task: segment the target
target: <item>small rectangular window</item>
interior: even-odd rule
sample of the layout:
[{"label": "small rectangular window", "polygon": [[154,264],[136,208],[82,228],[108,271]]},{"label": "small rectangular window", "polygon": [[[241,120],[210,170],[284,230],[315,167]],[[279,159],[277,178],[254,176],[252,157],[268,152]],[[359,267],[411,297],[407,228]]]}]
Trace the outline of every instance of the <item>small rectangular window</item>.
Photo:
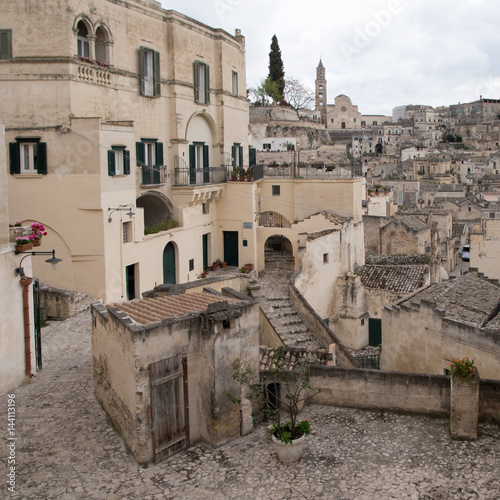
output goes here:
[{"label": "small rectangular window", "polygon": [[272,185],[272,196],[280,196],[280,185]]},{"label": "small rectangular window", "polygon": [[266,150],[271,150],[271,144],[269,143],[264,143],[263,145],[263,149]]},{"label": "small rectangular window", "polygon": [[47,174],[47,162],[46,143],[40,142],[38,138],[23,138],[21,139],[17,139],[17,142],[9,144],[10,160],[10,174]]},{"label": "small rectangular window", "polygon": [[243,246],[246,247],[248,246],[248,240],[244,239],[243,242]]},{"label": "small rectangular window", "polygon": [[209,214],[209,204],[205,202],[205,203],[202,204],[202,214],[207,215],[205,214]]},{"label": "small rectangular window", "polygon": [[113,176],[127,175],[130,174],[130,152],[126,150],[124,146],[112,146],[112,149],[108,151],[108,175]]},{"label": "small rectangular window", "polygon": [[0,59],[12,59],[12,29],[0,29]]},{"label": "small rectangular window", "polygon": [[189,262],[189,271],[193,271],[194,269],[194,259],[190,259]]},{"label": "small rectangular window", "polygon": [[123,223],[123,243],[127,243],[131,241],[132,231],[132,221],[128,221]]},{"label": "small rectangular window", "polygon": [[326,253],[324,254],[323,255],[323,263],[326,264],[329,262],[329,255],[330,254]]},{"label": "small rectangular window", "polygon": [[238,74],[236,71],[232,71],[232,94],[237,96],[238,94]]}]

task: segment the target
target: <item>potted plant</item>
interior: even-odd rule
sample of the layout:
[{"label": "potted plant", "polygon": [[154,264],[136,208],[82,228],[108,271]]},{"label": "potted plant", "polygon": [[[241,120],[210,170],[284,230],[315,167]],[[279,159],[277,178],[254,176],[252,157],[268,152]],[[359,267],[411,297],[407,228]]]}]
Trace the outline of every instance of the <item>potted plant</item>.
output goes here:
[{"label": "potted plant", "polygon": [[220,265],[222,267],[220,268],[225,268],[227,267],[227,263],[226,261],[222,261]]},{"label": "potted plant", "polygon": [[16,238],[16,248],[19,252],[31,250],[33,246],[33,243],[30,237],[31,236],[21,236]]},{"label": "potted plant", "polygon": [[[292,462],[300,459],[303,453],[303,447],[306,437],[311,431],[311,426],[308,418],[299,422],[299,414],[305,400],[320,392],[319,388],[313,391],[310,385],[310,361],[306,359],[299,362],[294,369],[290,369],[286,362],[286,355],[283,347],[279,347],[274,352],[270,363],[272,367],[270,375],[273,382],[267,385],[263,384],[251,385],[251,370],[249,366],[242,374],[236,373],[232,377],[250,390],[249,399],[256,396],[262,398],[264,415],[275,420],[275,424],[270,427],[270,431],[277,455],[280,461],[287,462]],[[281,414],[282,410],[287,413],[290,420],[282,421]],[[228,393],[228,397],[234,402],[242,401]]]},{"label": "potted plant", "polygon": [[41,242],[42,236],[48,235],[47,234],[43,225],[37,222],[35,222],[31,224],[32,235],[31,233],[30,238],[32,240],[33,246],[37,247],[41,245]]},{"label": "potted plant", "polygon": [[247,272],[247,271],[246,267],[242,267],[240,270],[241,273],[246,274]]}]

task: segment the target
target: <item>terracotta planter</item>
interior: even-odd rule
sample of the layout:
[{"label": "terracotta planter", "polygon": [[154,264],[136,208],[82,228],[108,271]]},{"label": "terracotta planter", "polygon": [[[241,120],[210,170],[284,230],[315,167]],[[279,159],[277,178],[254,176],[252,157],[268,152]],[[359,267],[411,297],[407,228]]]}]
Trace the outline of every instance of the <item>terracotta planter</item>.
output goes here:
[{"label": "terracotta planter", "polygon": [[245,267],[247,270],[247,272],[249,272],[253,271],[254,266],[252,265],[254,264],[248,263],[245,266]]},{"label": "terracotta planter", "polygon": [[212,265],[211,267],[211,271],[215,271],[217,267],[217,265]]},{"label": "terracotta planter", "polygon": [[204,272],[203,271],[202,276],[203,279],[207,277],[208,276],[208,272]]},{"label": "terracotta planter", "polygon": [[221,264],[221,268],[226,268],[227,266],[227,262],[222,262]]},{"label": "terracotta planter", "polygon": [[280,441],[273,435],[272,439],[279,461],[287,463],[294,462],[298,460],[302,457],[303,453],[303,447],[306,439],[306,435],[294,440],[290,444],[286,444]]},{"label": "terracotta planter", "polygon": [[23,252],[31,250],[33,248],[33,244],[31,243],[27,243],[29,244],[17,245],[16,246],[16,250],[19,252]]},{"label": "terracotta planter", "polygon": [[40,239],[33,241],[32,245],[34,246],[32,247],[39,247],[41,244],[41,239]]}]

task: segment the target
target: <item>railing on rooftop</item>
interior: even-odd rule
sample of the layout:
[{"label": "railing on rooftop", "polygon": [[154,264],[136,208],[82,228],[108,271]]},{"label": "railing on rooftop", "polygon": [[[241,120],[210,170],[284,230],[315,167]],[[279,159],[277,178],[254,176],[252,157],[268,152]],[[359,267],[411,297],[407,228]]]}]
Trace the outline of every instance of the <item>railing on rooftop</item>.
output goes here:
[{"label": "railing on rooftop", "polygon": [[295,166],[287,165],[273,166],[257,165],[253,166],[253,177],[255,181],[263,178],[285,178],[314,179],[345,179],[358,176],[351,165],[311,164],[313,165],[305,165]]},{"label": "railing on rooftop", "polygon": [[227,182],[228,176],[228,169],[225,167],[211,167],[200,169],[183,168],[175,168],[175,173],[172,185],[176,187],[185,186],[198,186],[202,185],[223,183]]}]

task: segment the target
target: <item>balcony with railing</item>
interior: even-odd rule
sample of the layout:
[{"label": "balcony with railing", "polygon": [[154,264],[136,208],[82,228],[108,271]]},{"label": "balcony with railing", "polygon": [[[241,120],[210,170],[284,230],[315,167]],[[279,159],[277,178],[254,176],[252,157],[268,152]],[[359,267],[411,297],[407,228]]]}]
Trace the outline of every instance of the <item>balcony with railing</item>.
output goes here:
[{"label": "balcony with railing", "polygon": [[284,178],[307,179],[323,179],[327,180],[332,179],[346,179],[360,176],[356,165],[346,164],[308,164],[301,163],[293,165],[278,165],[274,166],[262,165],[255,165],[252,167],[253,175],[253,180],[257,180],[265,178]]},{"label": "balcony with railing", "polygon": [[175,157],[174,162],[174,177],[172,181],[172,187],[194,187],[213,184],[227,183],[228,178],[228,166],[200,168],[193,168],[187,165],[183,159],[179,157]]}]

